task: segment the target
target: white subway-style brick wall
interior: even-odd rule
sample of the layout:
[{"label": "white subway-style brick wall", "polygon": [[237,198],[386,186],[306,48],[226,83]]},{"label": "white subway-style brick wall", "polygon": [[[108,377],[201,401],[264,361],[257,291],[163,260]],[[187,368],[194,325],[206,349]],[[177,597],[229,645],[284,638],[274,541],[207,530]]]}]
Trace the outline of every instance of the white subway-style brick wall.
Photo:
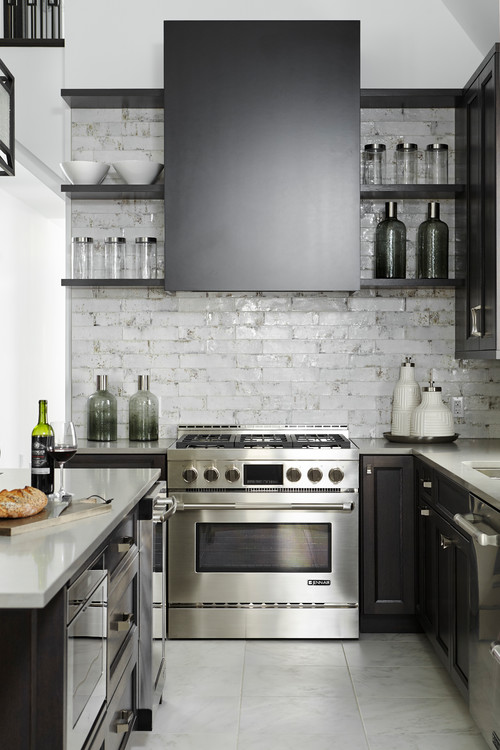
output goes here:
[{"label": "white subway-style brick wall", "polygon": [[[119,438],[128,436],[128,398],[135,392],[138,374],[150,374],[152,389],[160,399],[160,436],[174,438],[178,423],[312,423],[347,422],[353,437],[379,437],[390,428],[392,394],[404,356],[414,357],[417,380],[425,386],[431,374],[443,390],[443,399],[463,394],[466,417],[455,425],[462,437],[500,437],[500,365],[495,362],[454,360],[454,289],[366,290],[355,293],[168,293],[161,289],[72,288],[72,363],[73,415],[80,437],[86,437],[86,400],[95,388],[96,374],[106,373],[119,405]],[[137,156],[163,162],[163,113],[159,110],[74,110],[72,156],[112,162],[137,151]],[[422,153],[428,143],[442,140],[450,146],[450,182],[454,179],[454,110],[369,110],[361,111],[361,143],[384,142],[387,146],[390,177],[394,146],[400,140],[418,142],[420,151],[419,174],[423,174]],[[105,236],[123,234],[131,243],[139,234],[157,236],[160,255],[163,251],[163,201],[72,201],[72,235],[93,235],[100,253]],[[384,211],[384,201],[361,201],[361,277],[372,278],[374,274],[374,230]],[[418,224],[426,218],[426,201],[398,201],[398,214],[408,228],[408,276],[415,277],[415,241]],[[450,269],[453,276],[454,240],[453,201],[441,201],[441,216],[450,226]],[[111,169],[105,182],[115,182],[117,177]]]}]

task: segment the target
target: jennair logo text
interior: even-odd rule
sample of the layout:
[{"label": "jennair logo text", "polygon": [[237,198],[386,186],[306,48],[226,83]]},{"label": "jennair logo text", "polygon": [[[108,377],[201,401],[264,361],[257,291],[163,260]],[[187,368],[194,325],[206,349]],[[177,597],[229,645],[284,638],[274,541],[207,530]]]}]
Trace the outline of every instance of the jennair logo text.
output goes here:
[{"label": "jennair logo text", "polygon": [[309,579],[308,581],[308,585],[313,586],[326,586],[331,585],[331,581],[328,579]]}]

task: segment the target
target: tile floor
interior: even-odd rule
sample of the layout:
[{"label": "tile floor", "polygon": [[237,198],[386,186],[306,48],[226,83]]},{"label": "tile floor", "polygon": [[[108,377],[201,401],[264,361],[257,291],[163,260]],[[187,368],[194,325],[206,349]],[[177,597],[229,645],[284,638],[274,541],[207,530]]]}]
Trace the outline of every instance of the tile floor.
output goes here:
[{"label": "tile floor", "polygon": [[466,705],[423,635],[365,634],[357,641],[168,641],[167,646],[167,675],[163,702],[157,710],[153,732],[134,732],[130,750],[415,750],[487,750],[487,746],[470,716]]}]

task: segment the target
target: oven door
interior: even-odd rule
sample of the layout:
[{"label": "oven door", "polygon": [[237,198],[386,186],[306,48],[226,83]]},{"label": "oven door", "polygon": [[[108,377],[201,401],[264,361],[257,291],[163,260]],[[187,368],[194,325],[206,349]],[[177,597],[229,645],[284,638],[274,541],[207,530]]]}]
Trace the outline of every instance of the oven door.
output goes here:
[{"label": "oven door", "polygon": [[[278,502],[274,493],[187,493],[177,497],[177,513],[169,522],[169,637],[358,637],[358,496],[356,492],[334,493],[280,493]],[[348,624],[342,636],[334,632],[341,613]],[[312,621],[325,623],[319,627],[323,635],[311,631]]]}]

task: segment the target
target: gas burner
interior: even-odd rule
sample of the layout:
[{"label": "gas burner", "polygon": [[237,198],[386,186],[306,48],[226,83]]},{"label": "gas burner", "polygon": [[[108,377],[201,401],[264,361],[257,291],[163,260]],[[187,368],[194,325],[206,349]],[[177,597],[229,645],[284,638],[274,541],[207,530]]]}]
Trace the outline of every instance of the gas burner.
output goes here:
[{"label": "gas burner", "polygon": [[181,439],[176,442],[176,448],[224,448],[232,446],[234,438],[230,433],[200,433],[196,434],[189,434],[183,435]]},{"label": "gas burner", "polygon": [[347,449],[351,447],[350,441],[342,435],[338,434],[313,434],[302,433],[293,435],[294,447],[303,448],[317,448],[319,447]]},{"label": "gas burner", "polygon": [[253,448],[281,448],[294,447],[290,437],[284,434],[268,433],[244,433],[235,437],[235,447],[240,449]]}]

